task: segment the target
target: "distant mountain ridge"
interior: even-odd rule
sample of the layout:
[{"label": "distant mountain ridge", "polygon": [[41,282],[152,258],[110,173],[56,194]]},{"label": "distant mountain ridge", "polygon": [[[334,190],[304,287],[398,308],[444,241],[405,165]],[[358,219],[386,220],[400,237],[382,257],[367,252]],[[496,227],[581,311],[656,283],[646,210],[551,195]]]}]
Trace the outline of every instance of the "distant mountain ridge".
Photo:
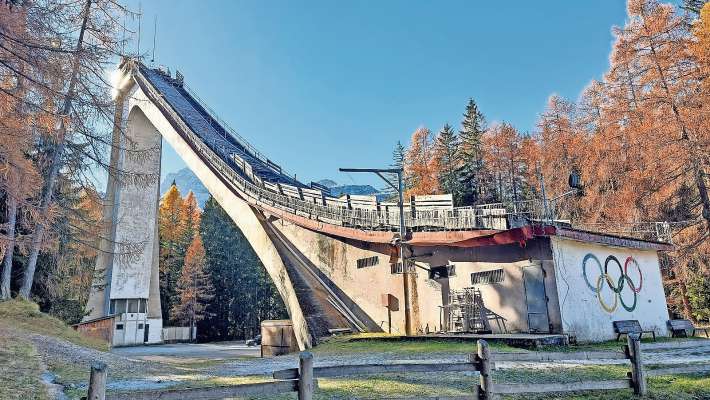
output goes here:
[{"label": "distant mountain ridge", "polygon": [[[210,193],[189,168],[184,168],[176,172],[172,172],[167,174],[161,184],[160,189],[161,194],[165,194],[174,180],[182,196],[185,196],[191,189],[195,195],[199,205],[202,209],[209,198]],[[389,196],[389,194],[381,191],[369,185],[340,185],[332,179],[323,179],[315,183],[329,188],[331,192],[331,196],[338,197],[345,195],[374,195],[381,201]]]},{"label": "distant mountain ridge", "polygon": [[339,185],[334,181],[330,179],[324,179],[317,182],[315,182],[329,188],[332,196],[337,197],[345,195],[374,195],[380,200],[388,197],[388,193],[384,193],[370,185]]}]

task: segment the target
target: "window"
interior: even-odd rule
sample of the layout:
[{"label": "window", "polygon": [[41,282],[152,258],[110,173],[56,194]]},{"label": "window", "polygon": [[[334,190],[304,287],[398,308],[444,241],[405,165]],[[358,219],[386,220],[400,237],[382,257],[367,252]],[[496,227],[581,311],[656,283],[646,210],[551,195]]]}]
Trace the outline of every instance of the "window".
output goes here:
[{"label": "window", "polygon": [[137,329],[141,330],[145,327],[144,326],[141,322],[139,325],[138,323],[138,327]]},{"label": "window", "polygon": [[497,269],[495,270],[471,273],[471,282],[473,285],[480,284],[490,284],[499,283],[504,281],[504,274],[503,269]]},{"label": "window", "polygon": [[357,269],[374,266],[379,264],[379,258],[378,256],[374,256],[372,257],[362,258],[357,260]]},{"label": "window", "polygon": [[447,278],[451,276],[456,276],[455,265],[446,265],[444,266],[439,266],[430,268],[429,273],[429,279],[435,280],[438,279]]},{"label": "window", "polygon": [[139,312],[142,313],[146,313],[146,306],[147,300],[145,299],[140,299]]},{"label": "window", "polygon": [[110,302],[109,315],[115,314],[115,300],[111,300]]},{"label": "window", "polygon": [[128,303],[127,310],[128,313],[137,313],[139,308],[139,299],[128,299],[127,302]]},{"label": "window", "polygon": [[116,330],[123,330],[124,327],[123,324],[117,324],[116,326]]},{"label": "window", "polygon": [[126,312],[126,299],[116,299],[111,301],[116,305],[114,306],[115,314],[122,314]]}]

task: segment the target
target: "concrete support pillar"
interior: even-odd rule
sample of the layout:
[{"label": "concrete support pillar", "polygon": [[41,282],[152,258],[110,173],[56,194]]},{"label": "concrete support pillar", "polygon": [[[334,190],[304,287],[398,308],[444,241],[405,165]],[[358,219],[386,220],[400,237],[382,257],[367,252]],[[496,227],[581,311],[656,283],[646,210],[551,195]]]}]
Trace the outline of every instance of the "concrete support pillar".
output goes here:
[{"label": "concrete support pillar", "polygon": [[152,320],[149,341],[153,342],[160,341],[160,332],[162,327],[158,269],[159,245],[157,221],[158,211],[161,146],[161,136],[139,107],[130,108],[126,100],[130,98],[133,91],[118,94],[111,153],[111,165],[104,205],[103,232],[99,245],[101,250],[96,262],[97,275],[87,305],[89,313],[85,320],[109,315],[110,299],[148,299],[147,318]]}]

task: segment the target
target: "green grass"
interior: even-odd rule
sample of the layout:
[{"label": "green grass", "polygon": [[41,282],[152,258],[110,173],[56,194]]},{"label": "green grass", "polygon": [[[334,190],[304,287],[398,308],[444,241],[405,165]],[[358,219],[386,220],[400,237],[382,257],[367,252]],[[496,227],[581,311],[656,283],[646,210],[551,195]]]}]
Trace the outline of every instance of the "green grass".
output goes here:
[{"label": "green grass", "polygon": [[0,400],[28,400],[32,399],[43,400],[48,398],[44,387],[40,380],[42,369],[39,357],[36,352],[34,346],[28,341],[0,332]]},{"label": "green grass", "polygon": [[60,338],[81,346],[88,347],[103,351],[108,351],[108,343],[99,339],[83,336],[60,320],[39,311],[37,304],[31,302],[15,299],[16,300],[0,301],[0,320],[5,324],[4,326],[20,332],[28,332],[41,334]]},{"label": "green grass", "polygon": [[[398,337],[385,334],[358,334],[356,335],[346,335],[334,337],[324,343],[320,344],[313,349],[314,354],[367,353],[385,353],[396,354],[415,353],[424,355],[434,353],[457,353],[464,354],[476,352],[476,342],[467,341],[431,340],[433,339],[419,340],[404,339],[400,340],[392,340]],[[506,345],[491,342],[490,347],[495,351],[516,351],[516,349]]]},{"label": "green grass", "polygon": [[[28,400],[43,400],[47,398],[45,388],[40,379],[43,366],[32,342],[25,338],[26,333],[35,333],[59,338],[81,346],[104,351],[108,351],[108,344],[101,340],[82,336],[62,321],[39,311],[38,306],[33,302],[17,300],[0,301],[0,319],[3,329],[0,333],[0,400],[13,400],[17,399]],[[84,366],[65,363],[53,363],[50,359],[47,368],[57,375],[57,382],[62,383],[73,383],[84,382],[88,380],[88,371]]]},{"label": "green grass", "polygon": [[[318,378],[319,386],[313,397],[318,400],[372,399],[392,397],[408,397],[414,399],[429,396],[454,396],[471,395],[478,380],[477,375],[469,373],[424,374],[389,374],[342,378]],[[635,396],[631,389],[561,393],[550,393],[531,395],[502,396],[502,399],[523,400],[575,399],[580,400],[605,399],[616,400],[642,400],[646,399],[663,400],[685,400],[710,399],[710,377],[688,376],[654,377],[649,379],[649,395],[644,397]],[[590,366],[586,367],[552,369],[543,371],[530,369],[510,371],[494,371],[495,382],[520,384],[531,383],[560,382],[570,383],[588,380],[618,379],[625,377],[627,368],[620,366]],[[297,398],[292,394],[267,398],[281,400]],[[253,397],[252,400],[267,399],[264,397]]]}]

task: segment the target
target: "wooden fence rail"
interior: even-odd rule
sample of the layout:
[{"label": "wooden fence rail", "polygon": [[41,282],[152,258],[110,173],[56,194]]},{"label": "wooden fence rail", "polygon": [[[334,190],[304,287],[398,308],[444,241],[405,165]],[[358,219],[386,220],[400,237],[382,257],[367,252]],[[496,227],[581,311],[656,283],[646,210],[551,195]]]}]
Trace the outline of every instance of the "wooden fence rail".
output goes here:
[{"label": "wooden fence rail", "polygon": [[[432,373],[478,371],[480,380],[470,395],[452,396],[416,397],[417,399],[440,400],[483,400],[496,399],[501,394],[512,394],[632,389],[639,395],[647,394],[647,377],[676,374],[710,373],[710,365],[695,365],[645,370],[638,336],[632,335],[628,339],[624,351],[504,353],[491,352],[486,340],[478,340],[476,352],[470,355],[468,362],[443,363],[430,362],[387,364],[372,364],[314,367],[312,353],[302,352],[299,358],[299,368],[284,369],[273,372],[274,381],[230,386],[115,393],[106,394],[106,366],[99,364],[92,366],[88,395],[88,400],[176,400],[181,399],[214,400],[243,396],[268,395],[297,392],[299,400],[312,400],[317,384],[316,378],[395,373]],[[629,359],[630,369],[626,378],[566,383],[510,384],[493,382],[493,368],[495,362],[540,362],[586,360],[612,360]]]}]

